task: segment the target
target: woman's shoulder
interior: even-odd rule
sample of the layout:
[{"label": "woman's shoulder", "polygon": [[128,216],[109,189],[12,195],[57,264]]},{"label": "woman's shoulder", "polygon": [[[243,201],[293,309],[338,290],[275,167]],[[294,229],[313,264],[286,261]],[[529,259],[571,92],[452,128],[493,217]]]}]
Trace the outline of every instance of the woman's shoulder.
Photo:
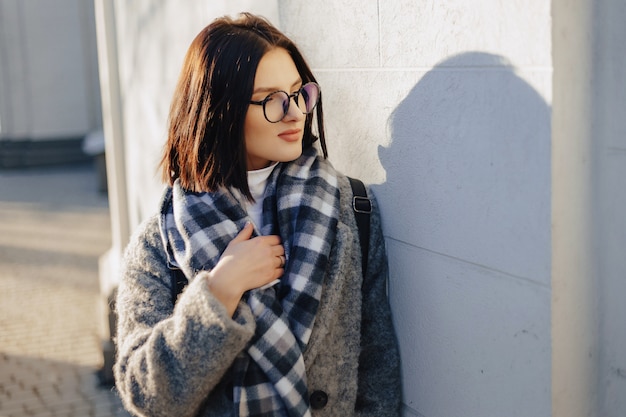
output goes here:
[{"label": "woman's shoulder", "polygon": [[[337,172],[338,185],[340,193],[340,220],[356,230],[357,224],[355,219],[354,194],[350,181],[350,177]],[[368,200],[369,199],[371,211],[367,215],[369,219],[370,227],[370,235],[373,236],[382,233],[382,220],[379,206],[371,186],[363,180],[363,182]]]},{"label": "woman's shoulder", "polygon": [[346,216],[346,213],[351,216],[353,211],[352,204],[353,195],[350,183],[348,177],[343,174],[338,172],[337,175],[337,184],[339,191],[339,195],[340,217]]},{"label": "woman's shoulder", "polygon": [[166,253],[161,236],[159,222],[159,214],[155,213],[144,219],[134,230],[126,247],[125,253],[125,257],[127,261],[139,260],[148,257],[155,259],[166,259]]},{"label": "woman's shoulder", "polygon": [[155,239],[160,240],[159,213],[154,213],[149,216],[139,223],[132,234],[130,241],[141,242],[151,242],[155,240]]}]

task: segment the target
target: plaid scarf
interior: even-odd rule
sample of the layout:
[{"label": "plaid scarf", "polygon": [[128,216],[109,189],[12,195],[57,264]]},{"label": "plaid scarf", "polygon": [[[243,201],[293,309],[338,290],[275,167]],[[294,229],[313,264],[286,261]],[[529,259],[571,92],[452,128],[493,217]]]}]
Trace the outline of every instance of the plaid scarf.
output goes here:
[{"label": "plaid scarf", "polygon": [[[278,165],[269,177],[263,199],[261,235],[277,234],[281,237],[286,257],[285,273],[278,285],[264,290],[254,289],[243,295],[256,318],[256,332],[246,349],[239,354],[233,363],[234,387],[233,397],[237,416],[311,416],[303,355],[313,328],[332,243],[335,237],[339,206],[339,196],[336,173],[330,163],[318,157],[315,148],[309,148],[295,161]],[[192,193],[184,191],[176,181],[163,202],[161,229],[171,262],[182,269],[186,276],[193,277],[198,271],[213,269],[228,244],[250,219],[240,203],[229,190],[223,189],[209,193]]]}]

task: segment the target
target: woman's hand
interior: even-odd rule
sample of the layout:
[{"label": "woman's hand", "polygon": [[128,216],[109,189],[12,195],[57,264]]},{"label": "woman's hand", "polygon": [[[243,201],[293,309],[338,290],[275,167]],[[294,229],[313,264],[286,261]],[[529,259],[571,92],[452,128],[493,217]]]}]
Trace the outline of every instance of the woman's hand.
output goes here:
[{"label": "woman's hand", "polygon": [[217,264],[209,274],[208,281],[209,288],[219,301],[223,303],[230,315],[232,317],[243,294],[248,290],[261,287],[282,276],[284,272],[284,250],[279,237],[275,235],[265,236],[259,236],[251,239],[253,227],[249,222],[242,230],[228,245]]}]

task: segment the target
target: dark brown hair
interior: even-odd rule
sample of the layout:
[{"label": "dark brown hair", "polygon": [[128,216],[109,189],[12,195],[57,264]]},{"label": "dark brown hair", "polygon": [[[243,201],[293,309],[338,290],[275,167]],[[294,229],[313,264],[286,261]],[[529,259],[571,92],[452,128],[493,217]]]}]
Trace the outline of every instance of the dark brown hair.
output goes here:
[{"label": "dark brown hair", "polygon": [[[243,127],[254,85],[254,79],[259,62],[266,52],[277,47],[284,48],[291,56],[304,83],[316,81],[308,65],[294,43],[265,19],[244,12],[236,19],[224,17],[215,20],[198,34],[188,49],[170,107],[168,134],[161,165],[164,180],[171,185],[178,178],[183,188],[192,192],[215,191],[219,186],[235,187],[252,200],[247,181],[246,152]],[[316,108],[317,136],[312,132],[313,113],[307,115],[304,131],[303,149],[310,147],[318,138],[325,158],[327,153],[324,135],[322,103],[321,96]]]}]

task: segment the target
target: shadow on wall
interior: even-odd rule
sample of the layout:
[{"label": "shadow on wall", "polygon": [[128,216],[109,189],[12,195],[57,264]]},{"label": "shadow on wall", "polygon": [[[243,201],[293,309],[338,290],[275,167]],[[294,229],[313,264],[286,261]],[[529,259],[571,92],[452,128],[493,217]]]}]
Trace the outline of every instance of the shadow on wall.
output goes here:
[{"label": "shadow on wall", "polygon": [[[386,172],[386,182],[373,188],[381,208],[390,261],[390,300],[397,329],[403,366],[404,395],[407,415],[505,415],[512,409],[524,410],[530,415],[545,415],[550,408],[550,353],[551,145],[550,108],[542,97],[501,57],[483,53],[466,53],[443,61],[423,76],[388,119],[392,142],[388,147],[379,147],[379,157]],[[540,82],[551,79],[549,74],[529,72]],[[530,334],[532,328],[532,336],[521,340],[518,335]]]},{"label": "shadow on wall", "polygon": [[387,213],[386,234],[414,246],[454,256],[534,280],[549,280],[550,204],[550,108],[541,96],[525,81],[516,74],[515,70],[503,57],[473,52],[459,55],[443,61],[425,75],[394,111],[389,119],[392,141],[388,147],[379,147],[379,157],[386,172],[387,182],[376,189],[384,214]]}]

